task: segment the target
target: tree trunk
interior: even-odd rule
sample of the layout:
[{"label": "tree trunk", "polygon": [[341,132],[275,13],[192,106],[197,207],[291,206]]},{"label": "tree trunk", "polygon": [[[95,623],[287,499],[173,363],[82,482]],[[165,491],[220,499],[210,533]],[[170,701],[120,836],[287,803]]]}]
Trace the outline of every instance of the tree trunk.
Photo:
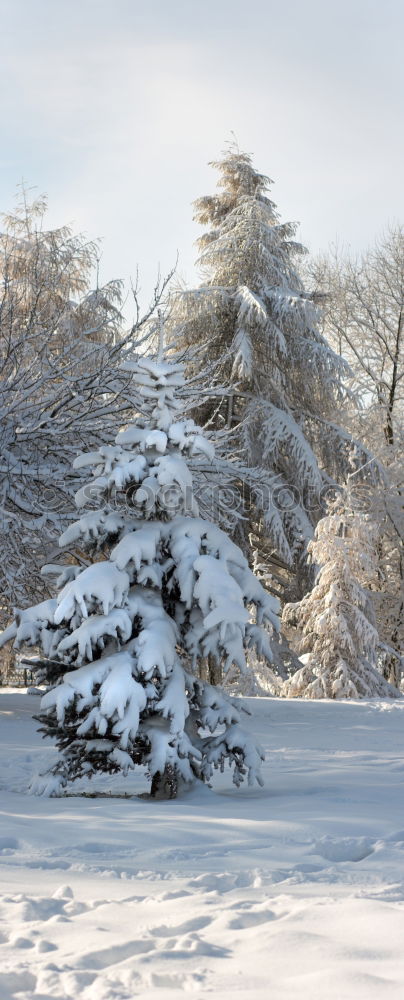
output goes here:
[{"label": "tree trunk", "polygon": [[208,681],[211,685],[216,686],[220,686],[223,682],[223,673],[222,664],[215,659],[210,653],[207,659],[208,673]]},{"label": "tree trunk", "polygon": [[176,798],[178,789],[178,779],[175,767],[168,763],[162,773],[158,771],[153,775],[150,794],[152,798],[171,799]]}]

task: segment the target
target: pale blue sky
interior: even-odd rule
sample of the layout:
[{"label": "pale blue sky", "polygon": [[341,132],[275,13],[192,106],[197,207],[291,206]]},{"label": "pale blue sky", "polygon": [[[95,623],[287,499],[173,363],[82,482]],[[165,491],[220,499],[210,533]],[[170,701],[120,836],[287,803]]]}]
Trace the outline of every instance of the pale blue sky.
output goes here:
[{"label": "pale blue sky", "polygon": [[234,131],[241,148],[253,153],[256,168],[274,178],[272,194],[283,219],[300,220],[299,238],[315,252],[337,238],[359,250],[370,243],[387,222],[403,218],[403,70],[404,4],[399,0],[203,0],[0,0],[2,57],[0,68],[1,117],[0,210],[10,210],[19,179],[49,195],[49,224],[72,223],[75,229],[103,239],[102,277],[127,277],[139,266],[146,298],[159,263],[163,274],[180,254],[179,270],[190,281],[195,279],[193,241],[199,232],[192,220],[191,200],[214,189],[215,175],[206,162],[217,158]]}]

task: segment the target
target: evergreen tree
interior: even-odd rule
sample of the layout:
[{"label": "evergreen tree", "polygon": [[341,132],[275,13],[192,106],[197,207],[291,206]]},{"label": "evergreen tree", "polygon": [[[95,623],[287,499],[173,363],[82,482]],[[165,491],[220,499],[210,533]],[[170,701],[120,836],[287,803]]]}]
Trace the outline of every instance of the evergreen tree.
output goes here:
[{"label": "evergreen tree", "polygon": [[199,241],[201,253],[199,261],[205,280],[196,290],[179,290],[173,302],[172,324],[183,346],[197,348],[197,363],[202,365],[207,358],[217,358],[227,393],[204,409],[206,415],[223,426],[237,426],[239,449],[247,465],[265,470],[266,489],[250,493],[245,502],[257,550],[266,557],[276,554],[281,563],[296,570],[304,564],[305,548],[323,508],[323,492],[331,480],[340,481],[349,459],[358,466],[367,461],[360,446],[334,422],[345,393],[343,381],[347,369],[343,361],[332,351],[318,329],[319,312],[312,295],[303,288],[295,263],[305,249],[294,240],[296,224],[282,223],[268,194],[270,179],[256,171],[249,156],[233,148],[214,166],[219,171],[221,192],[195,202],[195,219],[209,228]]},{"label": "evergreen tree", "polygon": [[348,493],[344,493],[331,504],[327,515],[318,522],[314,539],[308,545],[310,558],[319,568],[314,587],[299,603],[286,605],[283,614],[283,624],[297,628],[302,636],[299,648],[300,653],[305,654],[305,663],[284,686],[286,696],[301,696],[311,698],[324,698],[398,697],[399,691],[385,680],[377,668],[377,650],[379,639],[368,587],[375,583],[377,564],[375,522],[352,506]]},{"label": "evergreen tree", "polygon": [[222,767],[226,759],[234,766],[234,781],[238,786],[247,772],[249,782],[260,781],[261,751],[240,728],[240,712],[221,692],[196,676],[202,661],[208,659],[245,670],[245,649],[249,646],[270,661],[270,631],[277,628],[276,603],[252,573],[241,551],[220,528],[199,516],[189,463],[206,465],[214,457],[212,444],[191,419],[182,419],[177,392],[183,384],[183,367],[160,358],[131,362],[136,390],[144,398],[144,414],[117,435],[116,443],[75,459],[75,468],[93,467],[93,479],[75,495],[78,507],[92,506],[62,534],[61,545],[91,554],[92,563],[56,568],[58,596],[22,613],[3,635],[2,643],[15,636],[16,647],[27,643],[42,649],[42,663],[60,679],[42,698],[40,719],[44,734],[54,737],[61,754],[50,774],[42,779],[36,789],[52,795],[61,794],[68,780],[97,772],[126,772],[137,764],[144,764],[152,781],[152,794],[176,794],[178,784],[197,778],[208,781],[214,767]]}]

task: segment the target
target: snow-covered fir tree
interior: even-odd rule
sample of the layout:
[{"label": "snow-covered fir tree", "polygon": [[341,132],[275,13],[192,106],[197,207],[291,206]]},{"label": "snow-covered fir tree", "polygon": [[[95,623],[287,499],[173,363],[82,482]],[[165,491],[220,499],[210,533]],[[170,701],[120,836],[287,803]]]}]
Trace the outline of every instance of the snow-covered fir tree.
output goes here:
[{"label": "snow-covered fir tree", "polygon": [[182,419],[177,393],[184,381],[182,365],[166,361],[161,355],[156,359],[145,358],[129,363],[137,392],[144,397],[143,415],[119,433],[114,444],[76,458],[75,468],[93,468],[92,480],[75,495],[81,516],[61,535],[60,546],[80,552],[79,565],[55,566],[57,597],[19,614],[0,642],[15,638],[15,647],[30,645],[41,649],[41,661],[58,680],[42,699],[40,719],[44,733],[55,739],[60,752],[56,765],[39,782],[35,790],[53,795],[62,794],[69,780],[102,772],[125,772],[143,763],[152,782],[152,794],[176,794],[178,786],[198,778],[208,782],[214,769],[228,761],[234,768],[233,779],[238,786],[247,773],[249,783],[259,780],[262,752],[240,726],[240,710],[219,690],[200,679],[200,662],[208,659],[244,670],[247,646],[271,660],[270,635],[277,626],[277,602],[256,579],[241,551],[220,528],[200,516],[194,496],[190,463],[204,465],[213,458],[213,445],[191,419]]},{"label": "snow-covered fir tree", "polygon": [[344,384],[345,364],[332,350],[320,332],[318,308],[312,295],[305,290],[295,264],[305,249],[294,240],[296,224],[280,222],[274,202],[267,196],[271,181],[253,168],[251,157],[232,147],[220,162],[212,164],[219,172],[219,193],[195,201],[195,219],[209,229],[198,241],[201,251],[199,262],[205,282],[195,290],[180,289],[174,297],[171,320],[177,342],[196,350],[196,365],[216,357],[227,391],[221,400],[213,400],[205,410],[216,426],[238,426],[238,446],[246,464],[265,470],[265,490],[248,493],[246,506],[257,549],[266,562],[271,551],[293,572],[297,590],[301,594],[300,571],[305,561],[305,547],[313,532],[313,526],[323,511],[322,492],[331,479],[338,482],[346,476],[348,455],[359,466],[369,459],[349,435],[338,426],[338,410],[345,395]]},{"label": "snow-covered fir tree", "polygon": [[347,490],[330,503],[327,515],[318,522],[314,538],[308,545],[309,555],[318,570],[314,588],[299,603],[286,605],[283,614],[284,626],[297,628],[301,636],[299,652],[304,655],[304,664],[284,686],[284,695],[320,698],[398,697],[398,689],[387,682],[377,668],[377,652],[379,641],[369,588],[375,584],[377,568],[377,538],[375,521],[356,508]]}]

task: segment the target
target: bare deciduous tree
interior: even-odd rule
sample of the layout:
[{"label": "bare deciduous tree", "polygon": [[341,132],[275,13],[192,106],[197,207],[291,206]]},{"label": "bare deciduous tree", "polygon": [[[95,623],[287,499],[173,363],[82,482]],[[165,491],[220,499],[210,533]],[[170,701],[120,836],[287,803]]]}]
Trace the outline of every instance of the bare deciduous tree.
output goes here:
[{"label": "bare deciduous tree", "polygon": [[44,228],[46,201],[42,198],[30,203],[24,193],[14,215],[3,216],[0,237],[0,525],[2,544],[0,579],[0,628],[9,618],[12,605],[24,606],[48,592],[39,567],[50,558],[63,521],[72,506],[72,495],[77,486],[69,471],[77,450],[96,447],[128,418],[135,402],[129,374],[121,370],[120,361],[139,337],[160,299],[165,285],[156,287],[154,299],[145,317],[138,315],[133,329],[124,335],[120,309],[122,290],[119,280],[91,290],[90,281],[98,258],[98,246],[72,234],[67,227],[49,231]]},{"label": "bare deciduous tree", "polygon": [[383,464],[385,471],[384,485],[373,500],[373,509],[382,531],[379,547],[380,586],[385,596],[375,600],[378,616],[379,630],[389,644],[399,650],[404,647],[404,563],[403,540],[404,531],[402,459],[404,439],[404,231],[401,225],[390,226],[369,252],[357,259],[337,248],[311,264],[311,276],[317,290],[324,294],[324,332],[334,348],[350,362],[353,388],[360,405],[345,412],[346,427],[361,438]]},{"label": "bare deciduous tree", "polygon": [[372,437],[373,450],[380,454],[384,443],[390,446],[403,441],[404,389],[404,232],[402,225],[389,228],[373,248],[360,258],[354,258],[336,248],[312,264],[311,269],[318,290],[325,294],[324,305],[325,331],[334,348],[350,362],[356,389],[361,399],[367,439]]}]

